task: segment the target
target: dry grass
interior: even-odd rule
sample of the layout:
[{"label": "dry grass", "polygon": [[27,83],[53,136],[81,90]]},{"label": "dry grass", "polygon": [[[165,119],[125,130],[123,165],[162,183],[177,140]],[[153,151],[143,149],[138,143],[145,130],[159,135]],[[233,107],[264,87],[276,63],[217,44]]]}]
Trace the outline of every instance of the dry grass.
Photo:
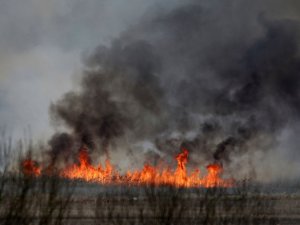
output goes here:
[{"label": "dry grass", "polygon": [[[115,224],[121,225],[126,224],[153,225],[157,224],[172,225],[196,224],[207,225],[274,225],[279,224],[275,209],[274,202],[268,195],[262,194],[257,187],[251,186],[246,182],[233,189],[219,188],[206,188],[190,189],[176,188],[168,186],[162,187],[147,186],[143,187],[96,187],[96,192],[89,193],[88,202],[79,199],[85,195],[75,189],[78,182],[72,182],[60,179],[54,176],[50,177],[41,177],[35,178],[7,170],[8,166],[6,163],[0,175],[0,224],[22,224],[26,225],[35,224],[45,225],[52,224]],[[8,157],[12,150],[10,143],[0,144],[0,154]],[[88,185],[83,185],[83,190],[89,192]]]}]

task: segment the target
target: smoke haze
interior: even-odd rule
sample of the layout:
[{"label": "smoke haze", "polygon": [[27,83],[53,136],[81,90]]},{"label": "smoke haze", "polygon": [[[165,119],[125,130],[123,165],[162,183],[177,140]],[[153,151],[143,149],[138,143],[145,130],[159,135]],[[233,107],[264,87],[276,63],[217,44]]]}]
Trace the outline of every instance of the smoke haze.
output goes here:
[{"label": "smoke haze", "polygon": [[[177,2],[167,1],[163,4],[154,1],[134,4],[129,2],[119,3],[115,1],[98,3],[94,2],[70,4],[65,5],[54,9],[55,13],[63,11],[62,23],[51,24],[52,30],[68,28],[71,33],[80,30],[80,35],[69,41],[65,33],[50,31],[45,43],[56,43],[60,50],[59,55],[70,55],[71,60],[70,67],[77,69],[79,85],[74,84],[60,90],[73,89],[57,100],[58,95],[54,95],[50,108],[50,117],[56,131],[49,142],[52,157],[69,157],[77,152],[79,146],[86,145],[93,154],[146,155],[150,152],[156,157],[173,156],[183,146],[191,152],[190,159],[194,165],[216,162],[224,165],[233,176],[252,176],[258,179],[291,178],[299,177],[298,141],[296,134],[299,130],[300,93],[299,18],[299,4],[295,1],[228,1],[193,1]],[[10,41],[22,43],[19,51],[32,51],[35,42],[41,43],[39,37],[43,32],[39,30],[42,25],[35,25],[30,21],[35,34],[26,45],[22,40],[6,40],[5,44]],[[79,57],[78,51],[85,51],[82,57],[82,65],[72,67]],[[87,18],[71,17],[80,9]],[[52,78],[63,86],[64,81],[58,81],[64,74]],[[58,64],[66,65],[64,56]],[[113,22],[102,22],[109,18]],[[48,23],[54,20],[44,19]],[[50,11],[48,17],[54,16]],[[101,36],[101,31],[107,34]]]}]

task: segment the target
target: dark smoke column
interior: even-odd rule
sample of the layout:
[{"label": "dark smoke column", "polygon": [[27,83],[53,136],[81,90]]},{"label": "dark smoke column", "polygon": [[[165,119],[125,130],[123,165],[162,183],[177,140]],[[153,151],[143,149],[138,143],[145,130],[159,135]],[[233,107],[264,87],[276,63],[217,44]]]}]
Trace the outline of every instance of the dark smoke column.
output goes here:
[{"label": "dark smoke column", "polygon": [[[107,46],[99,46],[85,61],[85,67],[82,72],[81,91],[66,93],[62,99],[51,106],[50,110],[53,120],[61,122],[70,129],[69,137],[61,140],[69,144],[57,144],[61,150],[75,148],[66,146],[85,145],[91,150],[108,153],[108,149],[123,148],[125,152],[138,142],[149,141],[154,143],[158,151],[171,155],[179,149],[170,150],[174,143],[173,132],[179,133],[179,145],[187,148],[194,154],[198,154],[202,158],[230,164],[234,158],[260,151],[270,151],[277,142],[276,136],[294,121],[299,121],[300,109],[300,93],[299,22],[290,20],[269,19],[253,7],[250,15],[240,3],[231,8],[224,3],[208,5],[190,1],[171,10],[152,11],[136,25],[129,28]],[[118,146],[123,144],[125,139],[128,146]],[[55,150],[54,155],[61,154]]]}]

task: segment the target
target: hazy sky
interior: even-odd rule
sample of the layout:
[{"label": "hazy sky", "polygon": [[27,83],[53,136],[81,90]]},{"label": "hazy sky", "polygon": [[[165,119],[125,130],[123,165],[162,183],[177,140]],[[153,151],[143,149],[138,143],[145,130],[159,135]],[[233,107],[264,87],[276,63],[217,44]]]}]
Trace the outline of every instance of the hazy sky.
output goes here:
[{"label": "hazy sky", "polygon": [[[182,43],[176,42],[185,35],[179,32],[178,39],[169,37],[172,42],[156,39],[151,40],[152,28],[160,38],[159,32],[168,22],[168,17],[163,21],[157,20],[155,25],[144,30],[144,23],[140,21],[150,17],[155,19],[160,11],[167,11],[190,2],[200,2],[204,8],[203,19],[208,23],[203,26],[202,39],[189,37],[196,42],[195,50],[201,50],[195,55],[207,63],[204,59],[208,55],[201,55],[205,51],[212,56],[209,46],[214,50],[214,46],[210,46],[213,41],[220,46],[226,46],[226,41],[241,37],[246,45],[258,40],[261,34],[262,24],[258,25],[258,17],[263,17],[270,21],[283,21],[287,19],[299,22],[300,0],[198,0],[66,0],[0,0],[0,130],[4,129],[16,139],[24,137],[24,132],[29,129],[32,136],[35,140],[41,139],[48,141],[55,128],[50,124],[49,111],[49,105],[59,99],[68,91],[77,87],[83,66],[82,58],[90,54],[99,45],[108,45],[123,32],[127,31],[132,36],[138,34],[143,39],[158,43],[157,48],[161,56],[168,56],[168,60],[174,56],[168,52],[164,53],[158,46],[169,47],[175,43],[174,48],[180,47]],[[278,148],[287,150],[280,150],[278,154],[273,154],[266,159],[272,171],[285,173],[285,166],[288,161],[294,161],[291,168],[297,168],[297,163],[299,141],[297,135],[299,122],[298,117],[293,126],[280,128],[278,143]],[[195,54],[193,43],[183,43],[184,48],[188,48],[187,53]],[[188,15],[183,20],[198,20],[199,15]],[[231,57],[235,57],[230,48],[229,57],[222,57],[220,65]],[[187,69],[190,65],[190,60],[183,61],[179,53],[179,62],[186,65]],[[263,50],[252,48],[252,53],[263,55]],[[292,98],[291,105],[300,101],[294,96],[288,96]],[[182,27],[194,35],[194,30],[188,30],[189,23]],[[210,12],[210,19],[205,20],[205,12]],[[169,64],[170,71],[178,65]],[[217,47],[221,57],[224,52]],[[198,85],[194,86],[191,90],[198,90]],[[184,96],[179,96],[183,102],[185,102]],[[281,38],[280,32],[275,34]],[[257,41],[258,45],[265,43]],[[179,20],[177,25],[182,26]],[[223,39],[219,34],[225,35]],[[265,53],[271,55],[272,51]],[[281,159],[288,158],[286,162]],[[180,75],[181,71],[175,71]],[[212,30],[210,24],[214,25]],[[273,39],[269,37],[265,40]],[[264,90],[268,94],[268,89]]]},{"label": "hazy sky", "polygon": [[54,101],[73,86],[75,74],[81,67],[81,54],[90,51],[100,44],[107,43],[130,25],[136,23],[140,17],[150,6],[159,1],[122,0],[50,0],[5,0],[0,2],[0,126],[6,127],[8,133],[16,137],[21,137],[25,129],[29,127],[34,137],[47,137],[51,131],[49,124],[48,108],[51,101]]},{"label": "hazy sky", "polygon": [[[179,4],[184,4],[190,1],[167,0],[165,1],[153,0],[46,0],[2,0],[0,4],[0,126],[5,126],[8,131],[16,136],[22,136],[23,130],[29,126],[34,136],[45,137],[51,130],[49,123],[48,108],[49,104],[71,88],[74,83],[74,74],[81,69],[81,54],[93,50],[98,44],[109,43],[111,39],[138,22],[142,15],[147,14],[151,8],[171,8]],[[287,14],[293,17],[297,15],[297,7],[289,7],[290,3],[299,6],[298,1],[283,1],[287,4],[280,4],[280,1],[271,1],[274,6],[270,8],[269,0],[264,3],[260,3],[257,7],[267,8],[269,13],[277,15]],[[219,4],[215,1],[201,1],[205,4]],[[230,1],[234,3],[243,1]]]},{"label": "hazy sky", "polygon": [[[132,25],[136,24],[142,15],[147,13],[151,8],[171,8],[179,4],[187,3],[188,1],[169,0],[165,1],[152,0],[33,0],[1,0],[0,5],[0,125],[5,126],[8,131],[16,136],[22,136],[23,130],[29,126],[34,136],[42,137],[49,134],[51,130],[49,123],[48,108],[49,104],[71,88],[74,82],[72,75],[81,69],[81,54],[90,51],[100,44],[109,43],[111,39]],[[270,1],[265,1],[256,7],[268,8],[268,12],[277,16],[282,14],[294,17],[297,16],[299,1],[285,1],[285,5],[277,1],[271,1],[273,7],[270,7]],[[219,4],[215,1],[203,1],[203,4]],[[234,3],[243,1],[230,1]],[[290,3],[295,6],[290,8]]]}]

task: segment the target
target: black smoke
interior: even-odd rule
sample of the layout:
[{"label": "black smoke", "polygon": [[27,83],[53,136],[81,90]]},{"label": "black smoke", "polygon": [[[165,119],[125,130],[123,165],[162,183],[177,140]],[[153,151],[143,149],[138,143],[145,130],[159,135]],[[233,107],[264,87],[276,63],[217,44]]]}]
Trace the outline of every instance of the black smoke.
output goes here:
[{"label": "black smoke", "polygon": [[[193,154],[197,154],[205,159],[218,161],[224,163],[230,163],[232,158],[258,151],[271,151],[275,144],[277,135],[286,127],[299,120],[300,110],[300,86],[299,21],[291,19],[270,18],[262,12],[252,9],[252,13],[246,13],[244,8],[218,4],[208,7],[200,3],[188,2],[175,9],[155,11],[146,16],[137,24],[129,28],[107,46],[100,46],[86,58],[79,92],[69,92],[59,101],[51,105],[51,113],[53,120],[60,121],[70,129],[69,136],[87,146],[93,151],[104,152],[112,151],[116,148],[130,149],[135,144],[146,140],[155,143],[157,150],[171,155],[181,147],[187,147]],[[173,132],[180,133],[174,139]],[[54,154],[60,154],[54,146]],[[61,146],[52,140],[52,145]],[[68,148],[63,144],[61,150]],[[66,135],[67,143],[71,140]]]}]

